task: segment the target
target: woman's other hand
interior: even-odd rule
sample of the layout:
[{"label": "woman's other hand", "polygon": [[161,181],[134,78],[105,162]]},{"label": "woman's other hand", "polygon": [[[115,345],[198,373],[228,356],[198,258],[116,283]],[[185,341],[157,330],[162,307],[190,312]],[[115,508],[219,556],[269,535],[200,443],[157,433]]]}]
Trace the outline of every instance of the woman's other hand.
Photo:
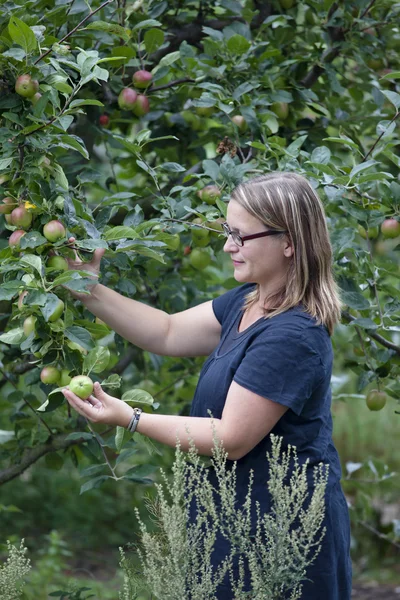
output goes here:
[{"label": "woman's other hand", "polygon": [[93,394],[85,400],[81,399],[76,395],[67,387],[62,391],[64,396],[72,407],[81,415],[93,422],[109,424],[109,425],[127,427],[133,414],[133,409],[125,402],[119,399],[109,395],[102,389],[100,384],[97,381],[94,385]]}]

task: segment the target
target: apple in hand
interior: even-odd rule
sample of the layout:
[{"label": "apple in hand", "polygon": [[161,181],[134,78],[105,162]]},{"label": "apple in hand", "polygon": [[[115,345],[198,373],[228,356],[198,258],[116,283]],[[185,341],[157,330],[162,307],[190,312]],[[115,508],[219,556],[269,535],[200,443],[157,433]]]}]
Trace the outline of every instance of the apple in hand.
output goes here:
[{"label": "apple in hand", "polygon": [[51,256],[46,263],[48,268],[49,267],[60,271],[64,271],[68,270],[68,264],[66,259],[60,256]]},{"label": "apple in hand", "polygon": [[52,367],[50,366],[48,367],[44,367],[41,372],[40,374],[40,378],[43,383],[48,384],[55,384],[59,382],[60,376],[60,372],[56,367]]},{"label": "apple in hand", "polygon": [[60,221],[56,220],[52,220],[44,225],[43,230],[43,234],[45,238],[49,241],[54,243],[61,239],[65,237],[66,233],[65,227]]},{"label": "apple in hand", "polygon": [[38,92],[39,88],[39,84],[37,80],[33,80],[29,74],[24,74],[17,78],[15,86],[15,90],[17,94],[21,96],[26,98],[30,98],[34,96]]},{"label": "apple in hand", "polygon": [[69,384],[69,389],[77,396],[82,399],[86,399],[92,394],[94,385],[92,380],[88,376],[80,375],[72,378]]}]

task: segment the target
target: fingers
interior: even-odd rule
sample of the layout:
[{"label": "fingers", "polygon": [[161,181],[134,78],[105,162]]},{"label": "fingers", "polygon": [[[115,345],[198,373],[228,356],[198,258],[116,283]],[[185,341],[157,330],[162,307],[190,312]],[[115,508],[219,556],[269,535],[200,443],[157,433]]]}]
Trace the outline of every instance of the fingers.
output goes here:
[{"label": "fingers", "polygon": [[[64,396],[72,407],[80,414],[85,417],[92,421],[96,421],[99,414],[99,410],[102,406],[101,402],[97,401],[93,396],[89,396],[88,400],[82,400],[67,388],[63,388],[62,392]],[[96,400],[96,405],[93,404]]]}]

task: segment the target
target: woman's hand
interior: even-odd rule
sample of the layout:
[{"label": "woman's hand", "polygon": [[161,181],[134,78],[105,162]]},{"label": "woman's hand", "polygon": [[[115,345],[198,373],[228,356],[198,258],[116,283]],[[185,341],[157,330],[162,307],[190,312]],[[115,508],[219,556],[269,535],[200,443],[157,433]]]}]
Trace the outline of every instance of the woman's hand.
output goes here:
[{"label": "woman's hand", "polygon": [[[74,259],[67,259],[69,270],[78,270],[87,271],[91,273],[98,278],[100,269],[101,260],[105,252],[105,248],[99,248],[94,251],[93,258],[88,262],[82,261],[79,257],[76,251],[74,251],[75,257]],[[74,237],[70,237],[68,241],[70,245],[74,246],[73,245],[76,240]]]},{"label": "woman's hand", "polygon": [[62,392],[64,396],[72,407],[80,414],[93,422],[103,423],[115,426],[127,427],[133,414],[133,409],[125,402],[117,398],[111,396],[104,392],[99,383],[95,382],[93,393],[87,400],[83,400],[76,396],[67,386]]}]

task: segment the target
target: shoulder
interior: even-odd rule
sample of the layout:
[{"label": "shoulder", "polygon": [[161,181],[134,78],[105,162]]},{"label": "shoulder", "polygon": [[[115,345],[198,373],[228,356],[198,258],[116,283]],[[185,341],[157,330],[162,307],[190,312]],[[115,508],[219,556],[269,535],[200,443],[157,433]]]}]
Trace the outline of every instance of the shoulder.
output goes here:
[{"label": "shoulder", "polygon": [[237,313],[243,305],[245,297],[248,293],[254,290],[255,284],[251,283],[247,283],[236,287],[220,295],[212,301],[212,306],[216,317],[222,325],[228,314],[233,312]]}]

